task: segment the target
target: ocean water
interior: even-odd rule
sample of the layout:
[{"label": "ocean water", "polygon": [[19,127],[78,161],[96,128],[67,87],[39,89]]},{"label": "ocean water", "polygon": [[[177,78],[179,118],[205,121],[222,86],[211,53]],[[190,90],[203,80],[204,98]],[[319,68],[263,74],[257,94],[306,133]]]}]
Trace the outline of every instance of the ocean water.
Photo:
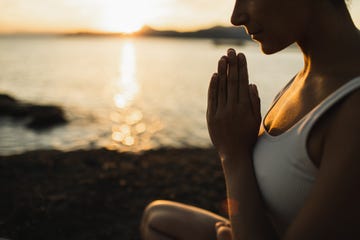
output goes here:
[{"label": "ocean water", "polygon": [[218,60],[230,46],[247,54],[250,82],[257,83],[262,101],[262,111],[264,115],[275,95],[302,67],[302,56],[294,46],[274,55],[266,56],[261,53],[257,44],[249,42],[243,45],[214,45],[211,40],[159,38],[133,38],[58,37],[2,37],[0,39],[0,92],[7,93],[21,100],[41,104],[54,104],[63,107],[70,123],[44,131],[32,131],[25,127],[26,120],[16,121],[10,118],[0,118],[0,155],[7,155],[37,149],[52,149],[69,150],[105,147],[122,151],[139,151],[161,147],[206,147],[211,145],[207,130],[205,117],[208,85],[212,73],[216,71]]}]

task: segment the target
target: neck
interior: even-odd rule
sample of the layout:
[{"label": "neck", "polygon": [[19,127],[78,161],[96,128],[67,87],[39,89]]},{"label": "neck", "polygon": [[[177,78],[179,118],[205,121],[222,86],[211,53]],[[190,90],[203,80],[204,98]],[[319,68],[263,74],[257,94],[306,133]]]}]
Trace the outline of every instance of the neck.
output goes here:
[{"label": "neck", "polygon": [[348,11],[345,6],[341,9],[336,9],[330,4],[328,4],[316,10],[316,15],[309,24],[304,38],[297,42],[304,56],[304,68],[300,75],[307,77],[312,76],[332,79],[337,77],[348,78],[354,77],[360,74],[358,64],[353,64],[360,61],[360,33],[354,24]]}]

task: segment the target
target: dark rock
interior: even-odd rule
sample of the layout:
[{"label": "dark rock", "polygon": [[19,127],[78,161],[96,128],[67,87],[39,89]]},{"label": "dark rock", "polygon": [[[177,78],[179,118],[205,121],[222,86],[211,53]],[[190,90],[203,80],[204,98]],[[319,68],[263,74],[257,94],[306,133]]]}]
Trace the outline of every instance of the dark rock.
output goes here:
[{"label": "dark rock", "polygon": [[47,128],[55,126],[66,123],[67,121],[61,108],[57,106],[47,105],[37,105],[26,103],[21,102],[10,96],[5,94],[0,94],[0,116],[8,116],[19,119],[20,118],[30,118],[30,122],[26,126],[30,128],[38,130]]},{"label": "dark rock", "polygon": [[0,103],[5,102],[16,102],[16,100],[12,97],[8,95],[4,94],[0,94]]},{"label": "dark rock", "polygon": [[27,113],[23,111],[25,110],[22,104],[20,104],[17,100],[10,96],[5,94],[0,94],[0,116],[10,116],[15,117],[20,116],[22,117],[27,115]]},{"label": "dark rock", "polygon": [[63,124],[67,122],[64,116],[64,113],[62,109],[56,106],[35,106],[33,105],[28,107],[30,111],[32,119],[31,120],[27,125],[29,128],[38,129],[46,128],[51,127],[57,125]]}]

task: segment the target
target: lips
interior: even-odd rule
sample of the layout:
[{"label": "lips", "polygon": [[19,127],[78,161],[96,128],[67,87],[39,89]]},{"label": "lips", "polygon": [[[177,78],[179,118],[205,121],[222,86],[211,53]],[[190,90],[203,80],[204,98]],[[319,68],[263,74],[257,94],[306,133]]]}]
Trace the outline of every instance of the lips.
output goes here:
[{"label": "lips", "polygon": [[260,34],[261,36],[262,31],[252,31],[254,32],[249,32],[249,34],[252,39],[259,40],[260,38]]},{"label": "lips", "polygon": [[[259,35],[260,34],[264,31],[260,30],[262,29],[257,27],[251,26],[249,27],[244,25],[243,26],[245,29],[248,35],[253,39],[257,38]],[[252,28],[253,27],[255,28]]]}]

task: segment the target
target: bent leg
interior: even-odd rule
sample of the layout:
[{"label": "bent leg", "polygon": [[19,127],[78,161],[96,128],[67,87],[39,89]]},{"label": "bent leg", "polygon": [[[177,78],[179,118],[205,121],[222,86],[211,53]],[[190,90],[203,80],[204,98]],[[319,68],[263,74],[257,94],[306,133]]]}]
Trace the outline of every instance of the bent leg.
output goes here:
[{"label": "bent leg", "polygon": [[192,206],[175,202],[160,200],[153,202],[147,206],[144,212],[141,224],[141,233],[143,240],[153,240],[157,239],[172,240],[177,239],[181,240],[184,239],[189,240],[193,239],[200,240],[209,240],[216,239],[216,235],[215,224],[220,221],[228,223],[230,222],[226,219],[209,211]]}]

